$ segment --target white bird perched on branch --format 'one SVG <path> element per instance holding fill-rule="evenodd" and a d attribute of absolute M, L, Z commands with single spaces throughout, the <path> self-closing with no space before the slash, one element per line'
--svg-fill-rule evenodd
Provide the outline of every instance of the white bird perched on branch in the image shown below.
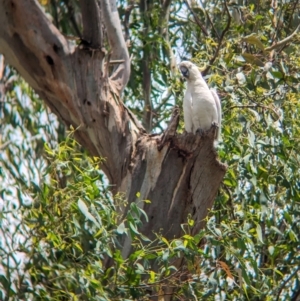
<path fill-rule="evenodd" d="M 218 125 L 218 130 L 215 139 L 215 146 L 220 138 L 221 120 L 221 105 L 220 100 L 215 90 L 210 90 L 207 84 L 203 78 L 197 66 L 188 61 L 184 61 L 179 64 L 180 71 L 187 81 L 187 89 L 184 96 L 183 108 L 185 128 L 187 132 L 196 133 L 197 130 L 204 131 L 210 129 L 212 125 Z"/>

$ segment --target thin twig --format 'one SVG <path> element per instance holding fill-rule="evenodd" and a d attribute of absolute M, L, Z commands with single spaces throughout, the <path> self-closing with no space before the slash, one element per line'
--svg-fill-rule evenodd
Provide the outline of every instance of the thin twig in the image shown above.
<path fill-rule="evenodd" d="M 209 36 L 208 32 L 206 28 L 199 19 L 197 15 L 195 13 L 191 7 L 188 2 L 188 0 L 184 0 L 184 4 L 185 3 L 192 14 L 195 20 L 195 21 L 197 24 L 201 29 L 205 36 Z"/>
<path fill-rule="evenodd" d="M 230 27 L 231 23 L 231 16 L 227 6 L 226 1 L 224 3 L 228 18 L 227 24 L 224 30 L 222 31 L 217 48 L 213 57 L 210 59 L 209 64 L 202 73 L 205 76 L 207 74 L 211 67 L 214 62 L 218 56 L 219 52 L 221 48 L 222 42 L 226 33 L 227 33 Z"/>
<path fill-rule="evenodd" d="M 271 51 L 277 48 L 279 48 L 283 46 L 292 40 L 297 34 L 300 28 L 300 25 L 298 25 L 294 32 L 289 36 L 281 41 L 280 41 L 269 47 L 265 48 L 265 51 Z"/>
<path fill-rule="evenodd" d="M 295 0 L 294 6 L 292 10 L 292 12 L 289 19 L 289 26 L 293 25 L 291 24 L 293 15 L 295 11 L 298 4 L 299 0 L 297 0 L 296 2 Z"/>
<path fill-rule="evenodd" d="M 299 298 L 298 298 L 300 295 L 300 289 L 299 287 L 298 291 L 296 291 L 294 295 L 292 297 L 291 301 L 299 301 Z"/>
<path fill-rule="evenodd" d="M 12 141 L 6 141 L 6 142 L 1 145 L 0 144 L 0 149 L 1 151 L 5 149 L 11 142 L 12 144 Z"/>
<path fill-rule="evenodd" d="M 286 284 L 297 274 L 300 269 L 300 267 L 299 267 L 291 274 L 290 275 L 284 282 L 283 280 L 283 282 L 280 286 L 279 291 L 277 296 L 276 301 L 278 301 L 280 297 L 280 295 Z"/>
<path fill-rule="evenodd" d="M 272 44 L 275 39 L 277 35 L 279 28 L 279 23 L 280 25 L 279 19 L 280 21 L 281 15 L 283 10 L 280 10 L 280 14 L 278 18 L 277 19 L 276 12 L 277 14 L 278 5 L 275 7 L 271 5 L 272 9 L 273 7 L 273 12 L 274 16 L 272 20 L 273 22 L 272 21 L 274 28 L 275 26 L 275 30 L 271 39 L 272 39 Z M 274 4 L 273 0 L 272 3 L 273 4 Z M 275 24 L 276 23 L 278 24 Z"/>
<path fill-rule="evenodd" d="M 224 114 L 233 109 L 238 108 L 255 108 L 259 107 L 264 109 L 273 111 L 277 116 L 279 119 L 280 117 L 280 116 L 274 109 L 267 106 L 262 105 L 258 104 L 253 104 L 255 105 L 239 105 L 233 106 L 229 108 L 225 111 L 224 110 Z"/>
<path fill-rule="evenodd" d="M 0 55 L 0 80 L 2 80 L 4 76 L 4 71 L 5 67 L 4 60 L 4 56 L 2 55 Z"/>
<path fill-rule="evenodd" d="M 125 62 L 125 60 L 111 60 L 110 59 L 109 64 L 120 64 Z"/>
<path fill-rule="evenodd" d="M 129 25 L 129 21 L 132 10 L 136 7 L 135 6 L 134 4 L 130 4 L 130 5 L 126 7 L 124 17 L 124 27 L 125 37 L 125 41 L 130 40 Z"/>
<path fill-rule="evenodd" d="M 229 196 L 229 201 L 228 199 L 230 206 L 230 213 L 232 217 L 232 219 L 235 219 L 234 208 L 233 204 L 232 197 L 231 193 L 228 187 L 223 182 L 223 186 Z"/>
<path fill-rule="evenodd" d="M 206 15 L 213 29 L 217 36 L 218 40 L 219 42 L 220 40 L 220 36 L 214 25 L 214 24 L 211 19 L 208 12 L 206 12 Z"/>
<path fill-rule="evenodd" d="M 172 95 L 172 91 L 171 87 L 172 86 L 168 87 L 166 96 L 162 98 L 161 97 L 160 103 L 155 109 L 154 111 L 157 112 L 159 112 L 164 105 L 166 105 L 167 102 Z"/>
<path fill-rule="evenodd" d="M 171 79 L 174 79 L 177 73 L 176 57 L 175 56 L 172 49 L 169 33 L 169 28 L 168 24 L 169 24 L 171 0 L 165 0 L 163 3 L 162 10 L 160 16 L 160 34 L 163 36 L 164 40 L 163 46 L 163 50 L 166 56 L 168 57 L 169 61 L 170 69 L 170 73 Z M 165 105 L 172 94 L 172 81 L 169 87 L 167 87 L 167 92 L 166 96 L 162 98 L 159 105 L 155 108 L 155 112 L 159 112 L 162 106 L 166 106 Z M 158 121 L 157 121 L 155 126 L 157 126 Z M 166 24 L 166 26 L 163 25 Z"/>
<path fill-rule="evenodd" d="M 66 5 L 68 12 L 68 13 L 71 23 L 72 24 L 77 36 L 81 38 L 81 33 L 75 19 L 74 14 L 74 9 L 70 3 L 69 0 L 64 0 L 64 2 Z"/>

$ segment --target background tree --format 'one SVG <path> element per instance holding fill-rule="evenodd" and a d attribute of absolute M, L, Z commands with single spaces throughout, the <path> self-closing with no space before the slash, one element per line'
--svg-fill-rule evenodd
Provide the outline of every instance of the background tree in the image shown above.
<path fill-rule="evenodd" d="M 43 170 L 42 146 L 45 141 L 52 143 L 58 138 L 51 123 L 47 122 L 45 112 L 35 94 L 16 76 L 11 68 L 2 69 L 2 91 L 8 91 L 2 110 L 4 114 L 2 170 L 5 223 L 9 225 L 14 213 L 18 231 L 4 226 L 2 289 L 3 298 L 55 298 L 101 300 L 128 298 L 147 299 L 149 293 L 167 297 L 166 286 L 179 288 L 172 295 L 174 299 L 187 298 L 265 300 L 296 300 L 299 295 L 299 244 L 297 234 L 299 226 L 299 158 L 298 151 L 299 123 L 297 119 L 299 111 L 298 49 L 297 18 L 299 8 L 298 1 L 262 3 L 255 1 L 228 3 L 214 2 L 198 4 L 194 2 L 120 2 L 120 15 L 132 60 L 131 78 L 123 93 L 123 100 L 148 131 L 158 132 L 163 129 L 175 102 L 180 104 L 182 88 L 175 75 L 175 57 L 191 56 L 203 69 L 210 84 L 218 87 L 224 112 L 223 143 L 219 150 L 220 158 L 230 166 L 213 209 L 209 216 L 206 229 L 198 231 L 219 186 L 224 170 L 221 165 L 216 165 L 210 137 L 201 139 L 189 135 L 165 136 L 169 142 L 159 145 L 162 136 L 147 136 L 132 113 L 122 105 L 117 93 L 127 81 L 128 67 L 117 69 L 120 59 L 129 62 L 123 41 L 117 41 L 120 49 L 114 53 L 113 38 L 121 36 L 119 30 L 115 36 L 110 34 L 109 19 L 102 28 L 97 1 L 88 7 L 75 1 L 54 1 L 42 3 L 58 29 L 67 36 L 68 42 L 50 23 L 32 1 L 1 1 L 0 49 L 10 64 L 14 65 L 35 90 L 68 125 L 81 126 L 74 135 L 91 154 L 104 157 L 101 165 L 111 184 L 113 193 L 125 191 L 117 205 L 127 200 L 131 205 L 121 218 L 104 189 L 96 190 L 103 176 L 86 157 L 82 158 L 75 143 L 61 145 L 56 152 L 48 150 L 48 183 L 42 184 L 37 172 Z M 124 232 L 132 241 L 131 255 L 127 259 L 120 256 L 121 243 Z M 24 269 L 29 273 L 20 273 L 19 263 L 20 251 L 24 252 L 29 259 Z M 179 269 L 172 265 L 176 257 L 183 254 L 187 262 Z M 18 204 L 27 205 L 35 198 L 35 207 L 22 211 Z M 18 137 L 26 134 L 30 143 L 13 143 Z M 11 189 L 6 183 L 17 183 L 18 190 Z M 150 263 L 155 257 L 157 268 L 153 270 Z M 110 67 L 102 64 L 103 59 L 114 64 Z M 201 210 L 193 210 L 194 204 L 201 204 Z M 147 240 L 140 230 L 152 240 L 146 248 Z M 211 194 L 200 193 L 205 187 Z M 130 161 L 122 161 L 129 154 Z M 108 70 L 112 76 L 107 82 Z M 211 176 L 204 174 L 210 168 Z M 150 222 L 145 221 L 146 211 Z M 104 264 L 109 262 L 109 270 Z M 11 232 L 15 235 L 8 239 Z M 133 175 L 133 181 L 127 181 Z"/>

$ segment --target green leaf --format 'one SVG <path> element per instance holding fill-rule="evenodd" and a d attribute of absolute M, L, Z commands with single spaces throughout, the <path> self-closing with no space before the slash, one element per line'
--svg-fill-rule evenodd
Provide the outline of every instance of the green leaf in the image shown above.
<path fill-rule="evenodd" d="M 170 256 L 169 251 L 168 249 L 164 251 L 162 256 L 162 260 L 165 261 L 167 261 L 169 258 L 169 254 Z"/>
<path fill-rule="evenodd" d="M 285 235 L 277 228 L 273 226 L 271 226 L 270 229 L 271 229 L 275 232 L 281 236 Z"/>
<path fill-rule="evenodd" d="M 278 71 L 270 71 L 270 72 L 274 78 L 280 79 L 284 79 L 282 78 L 284 77 L 282 73 Z"/>
<path fill-rule="evenodd" d="M 242 41 L 244 41 L 250 44 L 252 44 L 256 46 L 260 49 L 264 51 L 264 46 L 262 42 L 260 40 L 255 34 L 252 34 L 250 35 L 243 38 L 242 37 Z"/>
<path fill-rule="evenodd" d="M 122 234 L 126 232 L 126 228 L 124 222 L 123 222 L 120 224 L 119 225 L 116 231 L 117 231 L 118 234 Z"/>
<path fill-rule="evenodd" d="M 256 65 L 262 67 L 264 66 L 264 63 L 257 57 L 249 53 L 243 53 L 242 56 L 245 60 L 246 62 L 251 64 L 252 65 Z"/>
<path fill-rule="evenodd" d="M 129 222 L 129 228 L 131 229 L 134 234 L 138 235 L 139 233 L 139 232 L 136 226 L 133 222 Z"/>
<path fill-rule="evenodd" d="M 296 242 L 299 241 L 298 237 L 294 231 L 293 230 L 289 230 L 288 234 L 290 239 L 292 242 Z"/>
<path fill-rule="evenodd" d="M 140 274 L 144 273 L 145 271 L 144 267 L 139 263 L 136 263 L 136 268 L 137 266 L 136 272 Z"/>
<path fill-rule="evenodd" d="M 86 206 L 85 202 L 84 202 L 80 199 L 78 199 L 78 207 L 79 209 L 86 218 L 91 221 L 97 226 L 100 228 L 101 227 L 99 223 L 97 221 L 89 211 L 87 206 Z"/>
<path fill-rule="evenodd" d="M 270 255 L 272 256 L 273 255 L 275 250 L 274 246 L 269 246 L 268 249 Z"/>
<path fill-rule="evenodd" d="M 169 248 L 170 246 L 168 240 L 166 238 L 162 237 L 161 239 Z"/>
<path fill-rule="evenodd" d="M 155 272 L 151 270 L 150 273 L 150 277 L 149 281 L 150 283 L 154 283 L 155 282 L 155 278 L 156 274 Z"/>
<path fill-rule="evenodd" d="M 265 243 L 263 241 L 262 230 L 260 225 L 258 224 L 257 223 L 256 231 L 258 239 L 261 243 Z"/>

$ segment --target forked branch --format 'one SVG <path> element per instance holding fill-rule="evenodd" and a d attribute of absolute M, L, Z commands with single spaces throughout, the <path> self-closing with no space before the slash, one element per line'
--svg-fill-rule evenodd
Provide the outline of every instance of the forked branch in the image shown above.
<path fill-rule="evenodd" d="M 286 45 L 288 43 L 296 36 L 300 28 L 300 25 L 298 25 L 294 32 L 289 36 L 282 40 L 269 47 L 265 48 L 265 51 L 271 51 L 275 49 L 279 48 Z"/>
<path fill-rule="evenodd" d="M 130 59 L 125 40 L 123 35 L 119 16 L 116 3 L 116 0 L 100 0 L 101 6 L 102 16 L 106 29 L 108 38 L 112 53 L 111 54 L 111 60 L 124 60 L 124 63 L 122 63 L 117 67 L 115 68 L 111 78 L 117 85 L 117 89 L 122 92 L 126 85 L 129 79 L 130 73 Z"/>

